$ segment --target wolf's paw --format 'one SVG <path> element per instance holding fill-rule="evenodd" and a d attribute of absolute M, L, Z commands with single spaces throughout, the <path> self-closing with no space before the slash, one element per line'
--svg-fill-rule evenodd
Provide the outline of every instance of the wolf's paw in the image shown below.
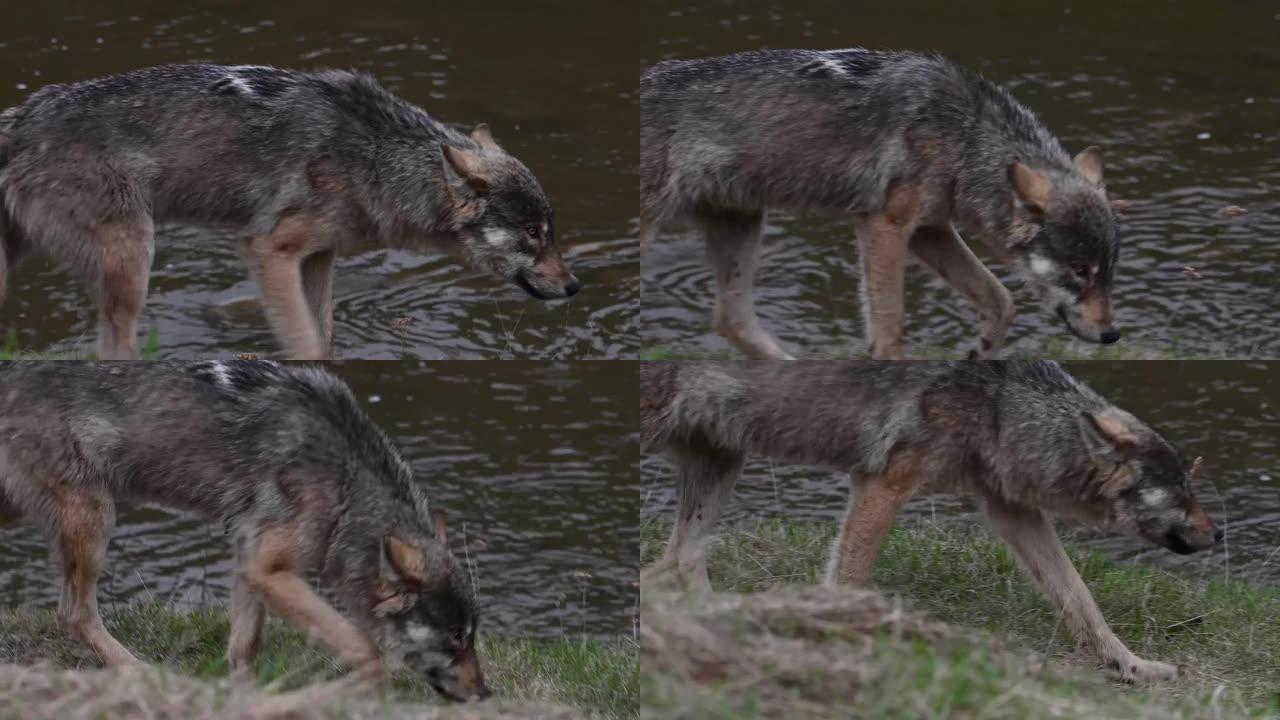
<path fill-rule="evenodd" d="M 1179 673 L 1177 667 L 1166 663 L 1144 660 L 1132 655 L 1127 661 L 1111 661 L 1111 667 L 1117 671 L 1122 682 L 1134 684 L 1146 684 L 1177 679 Z"/>

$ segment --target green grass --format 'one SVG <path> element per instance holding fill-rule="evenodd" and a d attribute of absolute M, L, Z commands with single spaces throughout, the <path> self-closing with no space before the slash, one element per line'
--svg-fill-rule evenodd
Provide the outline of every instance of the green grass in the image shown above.
<path fill-rule="evenodd" d="M 1055 707 L 1063 717 L 1277 717 L 1280 709 L 1280 591 L 1234 582 L 1196 582 L 1163 570 L 1113 562 L 1096 553 L 1071 550 L 1072 557 L 1114 631 L 1138 655 L 1184 666 L 1183 676 L 1173 683 L 1150 687 L 1129 687 L 1110 682 L 1034 587 L 1020 573 L 1004 544 L 988 536 L 922 528 L 894 531 L 884 544 L 871 585 L 954 630 L 956 635 L 928 641 L 911 635 L 852 638 L 783 635 L 792 645 L 826 659 L 815 666 L 813 680 L 800 688 L 793 683 L 780 689 L 783 699 L 745 694 L 722 682 L 696 682 L 675 672 L 654 672 L 646 658 L 641 685 L 643 706 L 695 703 L 710 716 L 756 716 L 792 702 L 814 710 L 796 716 L 831 717 L 807 688 L 820 687 L 843 664 L 861 665 L 868 681 L 840 696 L 870 717 L 1044 717 Z M 797 593 L 819 581 L 835 531 L 831 525 L 773 522 L 727 533 L 716 542 L 710 556 L 710 578 L 717 592 L 744 594 Z M 668 529 L 652 522 L 643 528 L 642 563 L 651 562 L 661 551 Z M 659 599 L 656 604 L 645 586 L 642 613 L 679 613 L 680 600 Z M 762 637 L 747 621 L 746 637 Z M 778 643 L 779 633 L 775 626 L 766 635 Z M 766 710 L 752 711 L 751 702 Z"/>
<path fill-rule="evenodd" d="M 636 644 L 631 638 L 540 640 L 482 636 L 478 651 L 495 698 L 571 706 L 583 712 L 609 718 L 630 718 L 638 715 L 637 695 L 638 669 Z M 225 678 L 228 672 L 223 655 L 229 630 L 226 612 L 218 607 L 178 613 L 155 603 L 102 609 L 108 628 L 124 645 L 149 662 L 183 674 L 210 680 Z M 266 624 L 256 665 L 259 686 L 271 690 L 290 689 L 343 674 L 338 662 L 318 644 L 308 642 L 302 632 L 273 619 Z M 61 631 L 51 611 L 18 610 L 0 613 L 0 662 L 30 663 L 47 660 L 60 667 L 97 668 L 97 663 L 90 651 Z M 408 702 L 437 702 L 436 694 L 427 684 L 401 671 L 393 679 L 394 700 Z"/>
<path fill-rule="evenodd" d="M 1038 348 L 1007 351 L 1001 355 L 1006 358 L 1050 359 L 1059 360 L 1175 360 L 1214 359 L 1203 355 L 1192 355 L 1181 350 L 1177 342 L 1170 348 L 1156 349 L 1123 342 L 1111 346 L 1089 345 L 1056 338 L 1047 341 Z M 640 350 L 640 360 L 724 360 L 745 359 L 743 355 L 732 349 L 709 350 L 693 347 L 656 346 Z M 865 359 L 869 357 L 864 343 L 860 342 L 850 344 L 793 348 L 801 357 L 813 359 Z M 908 346 L 906 350 L 910 359 L 931 360 L 964 359 L 969 351 L 968 347 Z"/>
<path fill-rule="evenodd" d="M 0 347 L 0 360 L 85 360 L 94 359 L 94 355 L 74 352 L 66 353 L 53 353 L 25 350 L 19 347 L 16 330 L 10 329 Z M 142 346 L 139 350 L 140 359 L 147 360 L 156 359 L 159 351 L 158 332 L 157 328 L 151 326 L 148 330 Z"/>

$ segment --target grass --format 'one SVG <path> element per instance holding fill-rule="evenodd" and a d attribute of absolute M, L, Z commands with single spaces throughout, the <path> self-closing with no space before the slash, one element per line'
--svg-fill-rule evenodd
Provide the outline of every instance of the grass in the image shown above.
<path fill-rule="evenodd" d="M 16 330 L 10 329 L 0 347 L 0 361 L 5 360 L 87 360 L 94 359 L 94 355 L 74 352 L 64 353 L 53 353 L 24 350 L 19 347 Z M 156 327 L 150 327 L 142 346 L 139 350 L 140 359 L 147 360 L 155 360 L 159 353 L 158 331 Z"/>
<path fill-rule="evenodd" d="M 1214 359 L 1210 356 L 1189 354 L 1181 350 L 1177 343 L 1172 347 L 1159 350 L 1123 342 L 1111 346 L 1091 345 L 1053 338 L 1036 348 L 1007 351 L 1001 357 L 1013 358 L 1068 360 L 1177 360 Z M 655 346 L 641 350 L 639 358 L 643 360 L 740 360 L 746 357 L 733 349 L 710 350 L 694 347 Z M 864 343 L 859 342 L 840 345 L 793 348 L 806 359 L 868 359 L 869 355 Z M 964 359 L 968 353 L 969 347 L 914 346 L 908 345 L 906 349 L 911 359 L 929 360 Z"/>
<path fill-rule="evenodd" d="M 609 718 L 628 718 L 638 716 L 637 694 L 638 672 L 636 643 L 630 638 L 541 640 L 481 636 L 478 652 L 495 697 L 519 704 L 543 704 L 573 708 L 581 715 Z M 157 603 L 103 609 L 108 628 L 124 645 L 149 662 L 180 674 L 208 681 L 221 681 L 228 673 L 223 655 L 228 634 L 227 613 L 218 607 L 178 613 Z M 292 689 L 342 675 L 341 667 L 330 654 L 292 627 L 273 619 L 265 626 L 256 666 L 259 687 L 273 691 Z M 63 668 L 96 668 L 97 662 L 85 647 L 62 632 L 51 611 L 18 610 L 0 613 L 0 662 L 27 664 L 46 661 Z M 422 681 L 402 672 L 393 677 L 392 699 L 397 702 L 438 704 L 436 693 Z M 0 718 L 6 716 L 0 698 Z"/>
<path fill-rule="evenodd" d="M 773 521 L 721 536 L 710 553 L 710 577 L 719 597 L 736 598 L 720 613 L 705 598 L 697 603 L 647 583 L 642 589 L 642 704 L 646 710 L 692 704 L 709 717 L 761 717 L 786 706 L 795 717 L 846 717 L 851 706 L 867 717 L 1143 717 L 1210 718 L 1280 717 L 1280 591 L 1233 582 L 1198 583 L 1164 570 L 1113 562 L 1096 553 L 1071 550 L 1072 557 L 1116 634 L 1138 655 L 1184 666 L 1181 679 L 1161 686 L 1129 687 L 1111 682 L 1018 569 L 1005 546 L 991 537 L 925 528 L 894 531 L 886 542 L 873 575 L 873 601 L 890 604 L 863 632 L 850 632 L 848 619 L 832 610 L 850 591 L 816 590 L 834 534 L 834 526 Z M 670 665 L 651 657 L 648 639 L 682 635 L 704 638 L 723 637 L 736 663 L 760 657 L 760 664 L 722 676 Z M 660 553 L 668 529 L 652 522 L 642 529 L 642 562 L 647 564 Z M 748 603 L 773 600 L 781 608 L 764 623 Z M 754 675 L 761 683 L 745 690 L 732 679 Z M 797 680 L 777 668 L 807 668 Z M 814 622 L 824 612 L 839 619 Z"/>

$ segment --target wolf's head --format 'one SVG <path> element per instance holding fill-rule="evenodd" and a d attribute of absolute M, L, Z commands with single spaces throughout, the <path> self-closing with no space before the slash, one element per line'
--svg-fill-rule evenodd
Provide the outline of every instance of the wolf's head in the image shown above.
<path fill-rule="evenodd" d="M 1016 161 L 1009 168 L 1009 180 L 1014 191 L 1015 236 L 1022 238 L 1009 248 L 1012 267 L 1077 337 L 1108 345 L 1119 339 L 1121 333 L 1115 328 L 1111 299 L 1113 274 L 1119 247 L 1114 217 L 1103 185 L 1101 152 L 1092 146 L 1075 157 L 1073 171 L 1040 171 Z"/>
<path fill-rule="evenodd" d="M 430 538 L 411 537 L 389 534 L 384 537 L 377 603 L 373 610 L 384 622 L 383 646 L 394 665 L 405 668 L 424 679 L 446 698 L 456 701 L 487 698 L 490 694 L 476 653 L 477 611 L 462 573 L 447 546 L 443 516 L 439 516 L 435 524 L 435 536 Z"/>
<path fill-rule="evenodd" d="M 1223 535 L 1199 506 L 1190 489 L 1190 467 L 1182 454 L 1153 430 L 1122 410 L 1113 407 L 1083 414 L 1080 421 L 1082 434 L 1090 457 L 1091 487 L 1107 506 L 1107 513 L 1117 526 L 1180 554 L 1187 554 L 1212 547 Z"/>
<path fill-rule="evenodd" d="M 455 217 L 461 221 L 459 232 L 466 257 L 471 264 L 519 286 L 536 299 L 566 298 L 577 293 L 581 285 L 568 268 L 555 244 L 552 206 L 536 178 L 526 166 L 498 146 L 486 125 L 481 124 L 470 133 L 478 148 L 461 148 L 445 144 L 441 146 L 442 162 Z"/>

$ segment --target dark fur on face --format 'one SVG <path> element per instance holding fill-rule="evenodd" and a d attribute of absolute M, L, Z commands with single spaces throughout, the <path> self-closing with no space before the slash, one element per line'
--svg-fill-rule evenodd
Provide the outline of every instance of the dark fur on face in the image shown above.
<path fill-rule="evenodd" d="M 482 124 L 470 136 L 479 146 L 478 150 L 448 147 L 443 150 L 445 170 L 452 198 L 458 207 L 457 216 L 463 220 L 458 232 L 464 239 L 464 251 L 470 263 L 520 287 L 537 299 L 549 299 L 573 296 L 581 285 L 568 269 L 556 246 L 552 205 L 532 172 L 517 159 L 502 151 Z"/>
<path fill-rule="evenodd" d="M 1190 465 L 1182 452 L 1148 427 L 1133 428 L 1122 411 L 1086 413 L 1082 419 L 1082 430 L 1090 453 L 1096 485 L 1108 506 L 1108 514 L 1117 526 L 1180 554 L 1187 554 L 1211 548 L 1223 536 L 1197 504 L 1190 487 Z"/>
<path fill-rule="evenodd" d="M 433 688 L 450 700 L 484 699 L 490 695 L 478 659 L 475 646 L 479 619 L 478 612 L 464 574 L 448 550 L 442 523 L 437 522 L 437 539 L 419 539 L 409 543 L 391 534 L 384 542 L 382 584 L 384 598 L 373 611 L 384 620 L 384 648 L 394 662 L 427 681 Z"/>
<path fill-rule="evenodd" d="M 1119 242 L 1114 217 L 1101 181 L 1101 157 L 1092 147 L 1076 157 L 1077 172 L 1041 172 L 1015 164 L 1010 173 L 1010 180 L 1019 203 L 1014 213 L 1025 225 L 1030 238 L 1009 248 L 1013 267 L 1056 315 L 1062 319 L 1072 333 L 1084 340 L 1110 345 L 1121 337 L 1115 328 L 1111 300 L 1113 278 L 1119 251 Z"/>

